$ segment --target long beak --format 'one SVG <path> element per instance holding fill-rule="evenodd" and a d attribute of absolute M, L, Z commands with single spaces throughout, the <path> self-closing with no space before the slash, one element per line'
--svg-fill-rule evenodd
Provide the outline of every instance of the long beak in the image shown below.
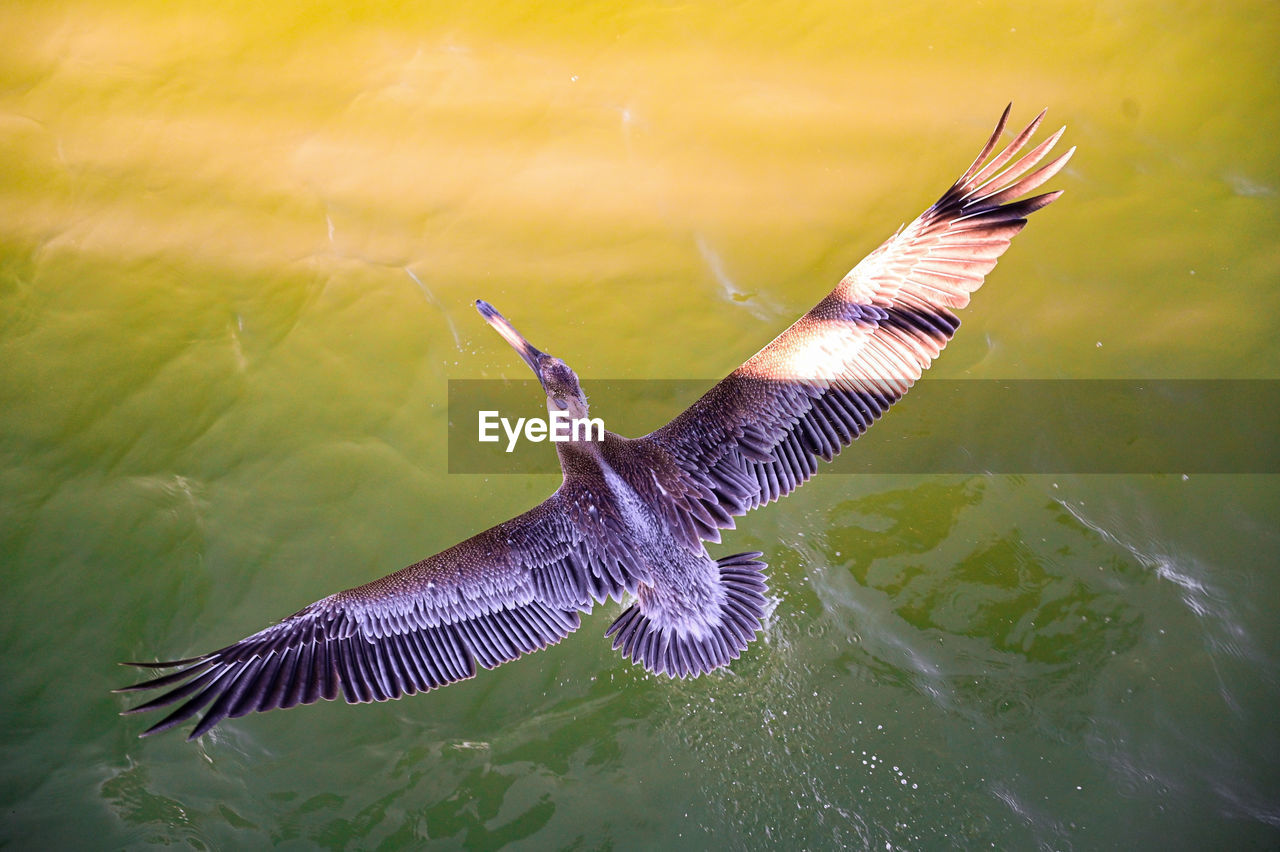
<path fill-rule="evenodd" d="M 539 362 L 547 355 L 534 347 L 490 304 L 482 300 L 476 300 L 475 306 L 484 319 L 512 346 L 540 380 Z"/>

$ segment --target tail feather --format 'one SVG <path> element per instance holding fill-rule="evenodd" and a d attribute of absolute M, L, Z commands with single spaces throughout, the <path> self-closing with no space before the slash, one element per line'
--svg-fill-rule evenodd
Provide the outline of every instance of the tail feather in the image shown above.
<path fill-rule="evenodd" d="M 724 595 L 718 613 L 708 615 L 706 628 L 699 632 L 683 632 L 668 626 L 655 624 L 642 610 L 639 601 L 630 607 L 610 626 L 605 635 L 614 637 L 613 648 L 653 673 L 683 678 L 696 677 L 737 659 L 762 627 L 767 587 L 764 574 L 766 564 L 758 559 L 761 554 L 757 552 L 731 555 L 715 561 Z"/>

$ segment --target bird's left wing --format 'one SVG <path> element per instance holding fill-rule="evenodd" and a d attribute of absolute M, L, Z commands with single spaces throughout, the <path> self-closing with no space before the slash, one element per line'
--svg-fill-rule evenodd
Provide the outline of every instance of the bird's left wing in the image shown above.
<path fill-rule="evenodd" d="M 142 735 L 157 733 L 204 713 L 189 738 L 197 738 L 225 718 L 343 697 L 350 703 L 381 701 L 430 690 L 475 676 L 477 667 L 490 668 L 560 641 L 580 625 L 579 611 L 588 611 L 593 601 L 635 590 L 638 580 L 612 560 L 591 552 L 590 540 L 567 512 L 561 490 L 539 506 L 436 555 L 376 581 L 324 598 L 266 629 L 215 652 L 181 661 L 132 664 L 153 668 L 179 667 L 178 671 L 117 690 L 123 692 L 164 689 L 162 695 L 124 712 L 135 713 L 183 703 Z"/>
<path fill-rule="evenodd" d="M 1055 200 L 1060 191 L 1018 199 L 1057 174 L 1075 149 L 1036 169 L 1061 135 L 1061 130 L 1018 158 L 1043 118 L 1043 113 L 988 162 L 1010 114 L 1007 107 L 991 137 L 971 166 L 939 200 L 858 264 L 827 297 L 670 423 L 639 440 L 672 460 L 678 471 L 664 482 L 702 537 L 718 541 L 718 528 L 733 527 L 731 518 L 787 494 L 817 472 L 817 458 L 829 460 L 905 394 L 960 326 L 953 310 L 964 307 L 1033 212 Z"/>

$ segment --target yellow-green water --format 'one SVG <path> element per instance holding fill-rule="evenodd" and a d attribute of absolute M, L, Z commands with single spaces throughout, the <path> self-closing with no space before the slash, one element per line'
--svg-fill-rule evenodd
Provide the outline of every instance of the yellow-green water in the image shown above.
<path fill-rule="evenodd" d="M 816 300 L 869 249 L 934 199 L 967 164 L 1007 100 L 1022 121 L 1046 105 L 1080 152 L 1054 184 L 1068 194 L 1033 220 L 979 294 L 935 373 L 950 378 L 1280 378 L 1280 60 L 1280 15 L 1273 3 L 894 3 L 341 5 L 37 2 L 0 8 L 0 532 L 0 845 L 45 849 L 185 843 L 205 848 L 600 847 L 1269 848 L 1280 842 L 1279 485 L 1274 476 L 827 476 L 742 522 L 723 547 L 765 551 L 776 604 L 760 640 L 727 672 L 684 683 L 644 676 L 599 637 L 618 607 L 604 606 L 560 646 L 439 692 L 374 707 L 328 704 L 232 721 L 194 745 L 173 734 L 143 741 L 110 689 L 130 679 L 117 660 L 179 657 L 220 647 L 326 594 L 401 567 L 528 507 L 555 487 L 554 478 L 447 474 L 448 378 L 524 377 L 525 368 L 469 307 L 483 297 L 590 379 L 710 379 L 727 372 Z"/>

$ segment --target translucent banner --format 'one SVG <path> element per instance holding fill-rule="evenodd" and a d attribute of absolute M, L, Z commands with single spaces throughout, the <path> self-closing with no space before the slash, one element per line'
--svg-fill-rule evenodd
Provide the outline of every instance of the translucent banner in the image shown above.
<path fill-rule="evenodd" d="M 819 473 L 1019 473 L 1280 474 L 1280 380 L 926 380 L 919 383 L 833 462 L 819 465 Z M 540 385 L 530 381 L 454 380 L 449 382 L 449 472 L 454 473 L 558 473 L 555 436 L 569 436 L 573 424 L 551 422 Z M 591 415 L 610 431 L 635 438 L 663 425 L 715 385 L 715 380 L 587 380 L 582 383 L 590 397 Z M 596 424 L 581 424 L 579 428 L 595 430 Z"/>

